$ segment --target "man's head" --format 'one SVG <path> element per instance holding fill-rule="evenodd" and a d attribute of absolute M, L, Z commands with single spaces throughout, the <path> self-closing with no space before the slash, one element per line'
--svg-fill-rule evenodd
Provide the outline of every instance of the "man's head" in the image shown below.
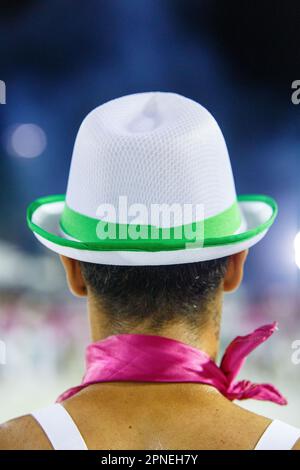
<path fill-rule="evenodd" d="M 243 251 L 225 258 L 195 263 L 164 266 L 115 266 L 95 264 L 77 261 L 65 257 L 61 257 L 66 273 L 70 289 L 76 295 L 83 296 L 87 295 L 94 312 L 98 314 L 112 333 L 127 333 L 138 330 L 156 333 L 171 325 L 178 324 L 187 329 L 198 329 L 210 323 L 212 316 L 219 316 L 223 291 L 231 291 L 237 288 L 241 281 L 243 274 L 243 267 L 247 252 Z"/>
<path fill-rule="evenodd" d="M 86 116 L 81 125 L 75 141 L 66 194 L 39 198 L 28 207 L 27 218 L 29 227 L 36 235 L 38 240 L 54 252 L 88 262 L 92 260 L 97 264 L 138 266 L 142 264 L 152 266 L 187 263 L 196 263 L 228 256 L 253 246 L 263 238 L 276 217 L 277 205 L 273 199 L 264 195 L 237 195 L 227 147 L 220 127 L 210 112 L 194 100 L 174 93 L 158 91 L 133 94 L 114 99 L 97 107 Z"/>

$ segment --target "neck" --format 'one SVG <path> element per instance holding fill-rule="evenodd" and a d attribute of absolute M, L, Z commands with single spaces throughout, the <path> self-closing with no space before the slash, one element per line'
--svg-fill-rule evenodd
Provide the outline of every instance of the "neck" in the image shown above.
<path fill-rule="evenodd" d="M 108 318 L 104 311 L 100 308 L 98 303 L 93 302 L 92 297 L 88 295 L 88 309 L 90 322 L 91 338 L 93 342 L 101 341 L 109 336 L 119 334 L 138 334 L 164 336 L 190 345 L 207 353 L 211 358 L 215 360 L 219 349 L 219 333 L 221 317 L 222 299 L 220 295 L 210 303 L 204 312 L 199 311 L 199 318 L 203 317 L 206 320 L 199 326 L 189 325 L 185 322 L 175 322 L 164 326 L 157 330 L 145 323 L 136 325 L 119 325 L 119 323 L 117 328 Z"/>

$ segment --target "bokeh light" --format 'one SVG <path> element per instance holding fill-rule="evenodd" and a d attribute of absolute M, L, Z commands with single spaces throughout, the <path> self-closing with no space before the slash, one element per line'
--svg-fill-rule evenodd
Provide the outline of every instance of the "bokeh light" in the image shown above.
<path fill-rule="evenodd" d="M 27 158 L 33 158 L 38 156 L 42 154 L 45 149 L 47 144 L 47 140 L 46 135 L 42 128 L 35 124 L 27 123 L 29 124 L 22 124 L 15 127 L 9 136 L 8 145 L 8 149 L 10 153 L 17 156 Z"/>
<path fill-rule="evenodd" d="M 295 262 L 298 268 L 300 269 L 300 232 L 298 232 L 295 237 L 294 240 L 295 259 Z"/>

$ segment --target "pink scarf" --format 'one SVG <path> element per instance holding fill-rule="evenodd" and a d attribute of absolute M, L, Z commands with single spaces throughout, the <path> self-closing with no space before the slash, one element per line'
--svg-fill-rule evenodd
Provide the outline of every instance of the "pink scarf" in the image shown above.
<path fill-rule="evenodd" d="M 263 326 L 246 336 L 239 336 L 232 341 L 227 348 L 222 359 L 220 367 L 204 352 L 179 341 L 159 336 L 131 334 L 114 335 L 88 346 L 86 352 L 86 371 L 81 385 L 72 388 L 60 395 L 57 401 L 60 402 L 70 397 L 89 385 L 102 382 L 124 381 L 129 382 L 178 382 L 200 383 L 212 386 L 230 400 L 241 400 L 250 398 L 260 400 L 267 400 L 282 405 L 288 404 L 286 400 L 272 384 L 256 384 L 246 380 L 236 382 L 234 381 L 248 355 L 259 345 L 269 338 L 277 328 L 277 322 Z"/>

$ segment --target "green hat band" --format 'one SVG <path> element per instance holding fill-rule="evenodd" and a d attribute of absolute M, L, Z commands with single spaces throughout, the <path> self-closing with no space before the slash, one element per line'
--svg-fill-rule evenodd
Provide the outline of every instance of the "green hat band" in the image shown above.
<path fill-rule="evenodd" d="M 107 222 L 78 213 L 65 204 L 60 221 L 61 228 L 66 235 L 76 240 L 61 237 L 49 232 L 32 221 L 33 215 L 38 208 L 46 204 L 61 202 L 65 202 L 65 195 L 55 195 L 38 199 L 29 205 L 27 212 L 27 221 L 30 229 L 51 242 L 61 245 L 84 250 L 107 251 L 162 251 L 175 250 L 187 248 L 215 246 L 244 241 L 266 230 L 273 222 L 277 213 L 277 204 L 272 198 L 262 195 L 246 195 L 238 196 L 237 201 L 229 208 L 217 215 L 206 219 L 179 227 L 161 228 L 150 225 L 130 224 L 122 224 Z M 241 233 L 235 234 L 241 223 L 241 216 L 238 202 L 262 202 L 270 206 L 272 210 L 270 218 L 258 226 Z M 99 233 L 107 233 L 107 238 L 99 239 Z M 182 237 L 178 238 L 181 229 Z M 189 236 L 194 233 L 194 238 Z M 184 235 L 188 233 L 188 238 Z"/>

